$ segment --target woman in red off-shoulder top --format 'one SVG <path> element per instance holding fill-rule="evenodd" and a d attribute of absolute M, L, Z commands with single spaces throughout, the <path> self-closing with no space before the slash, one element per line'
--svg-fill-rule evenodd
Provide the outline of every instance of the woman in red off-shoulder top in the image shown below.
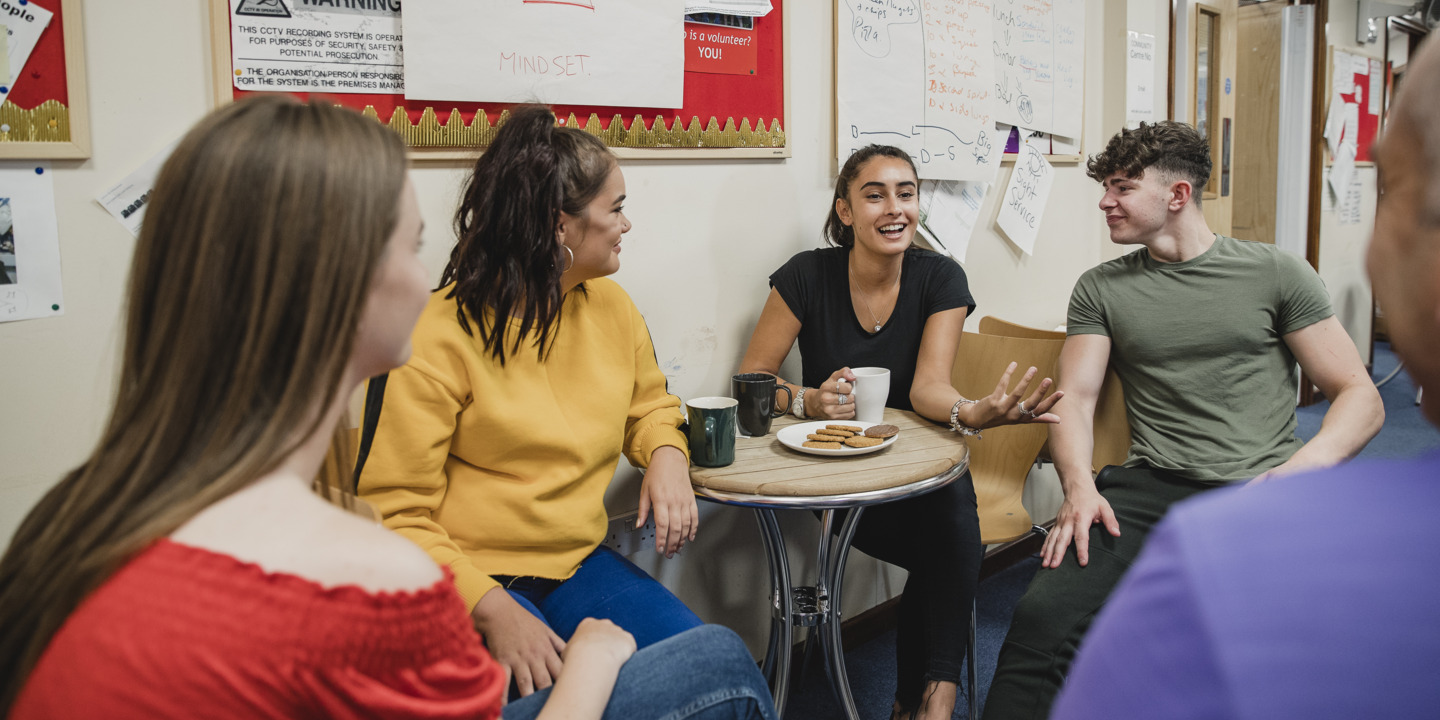
<path fill-rule="evenodd" d="M 93 454 L 49 492 L 24 520 L 0 563 L 0 715 L 12 718 L 493 718 L 501 716 L 507 678 L 483 647 L 449 573 L 409 541 L 320 497 L 313 486 L 344 408 L 361 381 L 405 362 L 412 328 L 428 297 L 428 274 L 418 258 L 422 222 L 401 142 L 381 124 L 326 103 L 267 97 L 238 102 L 212 113 L 183 139 L 164 165 L 149 202 L 130 277 L 125 343 L 114 410 Z M 711 626 L 697 628 L 635 654 L 634 638 L 606 620 L 584 620 L 563 650 L 565 671 L 553 687 L 503 708 L 504 718 L 632 718 L 636 716 L 774 718 L 767 692 L 751 657 L 732 632 Z"/>

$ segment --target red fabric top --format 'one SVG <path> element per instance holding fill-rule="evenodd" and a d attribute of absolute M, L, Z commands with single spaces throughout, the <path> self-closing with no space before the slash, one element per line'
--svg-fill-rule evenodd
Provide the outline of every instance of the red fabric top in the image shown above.
<path fill-rule="evenodd" d="M 295 575 L 270 573 L 235 558 L 162 539 L 128 563 L 77 608 L 48 646 L 11 711 L 13 720 L 99 716 L 111 718 L 498 718 L 505 672 L 484 650 L 449 576 L 430 588 L 412 592 L 372 593 L 351 585 L 330 589 Z"/>

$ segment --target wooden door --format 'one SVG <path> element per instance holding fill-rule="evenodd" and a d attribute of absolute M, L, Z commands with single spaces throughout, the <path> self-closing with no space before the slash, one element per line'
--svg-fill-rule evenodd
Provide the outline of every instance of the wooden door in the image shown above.
<path fill-rule="evenodd" d="M 1283 4 L 1278 2 L 1263 2 L 1238 8 L 1235 128 L 1234 132 L 1232 233 L 1237 238 L 1274 244 L 1275 240 L 1278 169 L 1280 67 Z"/>

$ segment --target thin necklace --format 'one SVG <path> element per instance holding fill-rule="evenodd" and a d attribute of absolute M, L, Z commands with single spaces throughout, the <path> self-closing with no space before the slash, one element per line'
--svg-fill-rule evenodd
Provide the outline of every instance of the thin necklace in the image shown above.
<path fill-rule="evenodd" d="M 877 333 L 882 329 L 882 325 L 877 316 L 873 311 L 870 306 L 864 290 L 858 281 L 858 278 L 854 275 L 853 268 L 849 268 L 847 262 L 847 269 L 856 288 L 862 299 L 862 301 L 875 324 L 872 331 Z"/>

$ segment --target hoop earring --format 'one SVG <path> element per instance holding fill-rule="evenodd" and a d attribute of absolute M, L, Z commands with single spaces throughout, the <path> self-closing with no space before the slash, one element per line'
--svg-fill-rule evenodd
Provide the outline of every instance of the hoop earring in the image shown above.
<path fill-rule="evenodd" d="M 562 273 L 568 271 L 574 266 L 575 260 L 573 252 L 569 247 L 562 244 L 562 248 L 569 254 L 569 263 L 562 269 Z"/>

